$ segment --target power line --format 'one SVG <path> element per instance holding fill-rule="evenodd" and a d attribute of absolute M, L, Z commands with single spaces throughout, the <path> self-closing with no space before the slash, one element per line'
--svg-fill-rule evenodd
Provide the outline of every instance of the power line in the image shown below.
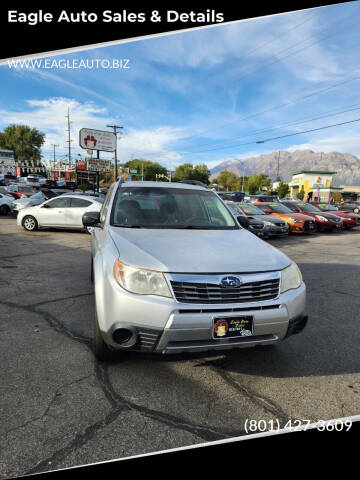
<path fill-rule="evenodd" d="M 357 106 L 357 108 L 352 108 L 346 109 L 336 113 L 325 115 L 323 114 L 318 116 L 295 121 L 277 126 L 272 128 L 253 131 L 246 135 L 241 136 L 240 138 L 246 138 L 260 133 L 264 133 L 276 130 L 287 127 L 299 125 L 324 118 L 327 118 L 358 110 L 360 109 L 360 104 L 355 104 L 351 106 Z M 191 152 L 179 152 L 186 154 L 195 154 L 200 153 L 217 150 L 221 150 L 223 148 L 231 148 L 234 146 L 240 146 L 237 144 L 232 144 L 230 145 L 221 145 L 217 147 L 203 150 L 198 150 Z M 245 145 L 252 144 L 252 142 L 239 144 L 239 145 Z M 230 140 L 228 138 L 220 143 L 228 141 Z M 234 141 L 238 137 L 234 137 Z M 215 142 L 216 146 L 219 142 Z M 328 112 L 331 112 L 335 109 L 333 109 Z"/>
<path fill-rule="evenodd" d="M 220 147 L 203 151 L 193 152 L 189 152 L 186 154 L 194 154 L 203 153 L 216 150 L 223 149 L 232 148 L 240 146 L 253 145 L 265 143 L 274 140 L 302 134 L 321 130 L 330 128 L 335 126 L 339 126 L 347 124 L 354 123 L 360 121 L 360 118 L 353 120 L 325 126 L 317 128 L 299 132 L 294 133 L 285 135 L 257 141 L 252 141 Z"/>
<path fill-rule="evenodd" d="M 219 127 L 220 128 L 231 125 L 236 122 L 240 122 L 251 119 L 266 113 L 285 107 L 299 103 L 312 97 L 325 92 L 341 86 L 354 81 L 360 80 L 360 77 L 354 77 L 356 78 L 349 79 L 329 86 L 298 98 L 269 108 L 265 110 L 243 117 L 235 121 L 230 122 Z M 207 142 L 209 143 L 202 144 L 201 147 L 215 144 L 212 142 Z M 189 140 L 197 137 L 194 135 L 186 139 Z M 188 152 L 191 153 L 197 153 L 195 152 Z M 301 91 L 306 90 L 305 88 Z M 187 151 L 183 153 L 188 153 Z"/>
<path fill-rule="evenodd" d="M 303 50 L 325 39 L 332 35 L 329 35 L 295 52 L 291 52 L 290 54 L 286 56 L 276 60 L 270 64 L 264 66 L 269 66 L 279 61 Z M 216 127 L 217 129 L 224 128 L 237 122 L 238 121 L 242 121 L 252 117 L 246 117 L 242 119 L 232 121 Z M 308 40 L 318 34 L 319 32 L 315 34 L 285 49 L 281 50 L 278 54 L 288 50 L 299 44 L 303 43 L 304 41 Z M 204 130 L 200 133 L 196 135 L 192 135 L 187 139 L 188 141 L 198 136 L 203 136 L 207 132 L 211 130 L 209 128 L 208 130 Z M 277 108 L 276 106 L 271 109 L 261 112 L 254 115 L 259 115 L 267 112 Z M 343 20 L 335 22 L 338 25 L 343 22 L 347 20 L 348 16 L 346 16 Z M 279 108 L 288 105 L 292 103 L 286 103 L 281 105 Z M 326 31 L 333 27 L 329 27 L 321 31 Z M 246 74 L 237 80 L 240 80 L 249 74 Z M 358 22 L 353 22 L 350 26 L 352 25 Z M 258 70 L 254 70 L 257 71 L 262 68 L 261 66 Z M 335 88 L 336 84 L 335 86 L 329 88 Z M 344 28 L 350 28 L 348 26 Z M 253 71 L 249 73 L 255 73 Z M 350 16 L 353 17 L 353 14 Z M 318 92 L 321 93 L 321 91 Z"/>
<path fill-rule="evenodd" d="M 277 58 L 273 61 L 267 64 L 260 66 L 259 68 L 246 73 L 236 80 L 239 81 L 247 76 L 259 71 L 262 69 L 275 64 L 283 60 L 284 59 L 296 54 L 321 42 L 332 36 L 334 34 L 330 34 L 326 36 L 317 40 L 311 44 L 289 53 L 289 54 L 279 58 Z M 298 42 L 293 45 L 282 50 L 273 55 L 274 56 L 278 55 L 282 53 L 290 50 L 294 47 L 305 42 L 310 39 L 316 36 L 320 32 Z M 358 23 L 358 19 L 357 21 L 351 23 L 340 30 L 340 32 Z M 346 19 L 339 22 L 334 22 L 338 25 L 345 22 L 348 17 L 344 17 Z M 327 31 L 332 28 L 331 26 L 321 31 Z M 350 16 L 353 18 L 353 14 Z M 335 35 L 339 33 L 338 31 Z"/>
<path fill-rule="evenodd" d="M 265 42 L 261 44 L 257 47 L 246 54 L 239 59 L 241 61 L 250 56 L 257 51 L 258 51 L 264 47 L 266 47 L 280 38 L 295 30 L 309 21 L 313 18 L 319 15 L 317 13 L 312 15 L 304 21 L 287 30 L 281 34 L 277 36 L 271 40 L 267 42 Z"/>
<path fill-rule="evenodd" d="M 347 124 L 354 123 L 360 121 L 360 118 L 357 119 L 345 122 L 334 124 L 314 129 L 309 130 L 281 136 L 271 138 L 263 140 L 257 141 L 256 142 L 257 144 L 275 140 L 288 137 L 302 134 L 321 130 L 329 128 L 336 126 L 339 126 Z"/>

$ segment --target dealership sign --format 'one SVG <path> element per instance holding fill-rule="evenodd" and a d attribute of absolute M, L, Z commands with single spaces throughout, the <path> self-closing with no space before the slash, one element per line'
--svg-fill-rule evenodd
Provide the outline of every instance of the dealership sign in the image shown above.
<path fill-rule="evenodd" d="M 79 143 L 81 148 L 88 150 L 96 150 L 103 151 L 112 152 L 116 150 L 116 136 L 112 132 L 96 130 L 86 128 L 82 128 L 79 133 Z"/>
<path fill-rule="evenodd" d="M 111 161 L 109 160 L 105 160 L 93 158 L 87 158 L 87 169 L 90 170 L 98 172 L 107 172 L 111 171 Z"/>

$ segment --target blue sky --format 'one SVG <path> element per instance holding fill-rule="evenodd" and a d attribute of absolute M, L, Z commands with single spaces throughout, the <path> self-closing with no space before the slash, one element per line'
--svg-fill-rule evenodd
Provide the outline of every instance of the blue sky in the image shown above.
<path fill-rule="evenodd" d="M 180 163 L 206 164 L 213 167 L 223 161 L 238 159 L 278 150 L 310 149 L 324 152 L 335 151 L 351 153 L 360 156 L 360 122 L 258 144 L 256 141 L 352 120 L 360 118 L 360 1 L 221 25 L 56 56 L 53 60 L 130 59 L 128 69 L 107 69 L 11 68 L 7 65 L 0 66 L 0 129 L 11 123 L 27 124 L 46 133 L 46 143 L 43 149 L 44 159 L 51 157 L 51 144 L 58 144 L 57 153 L 60 158 L 66 159 L 66 114 L 69 106 L 72 123 L 71 130 L 73 155 L 86 154 L 78 145 L 78 130 L 83 127 L 107 130 L 105 125 L 114 123 L 124 126 L 123 134 L 118 146 L 118 155 L 120 163 L 138 157 L 158 161 L 172 170 Z M 324 117 L 297 125 L 287 125 L 320 116 Z"/>

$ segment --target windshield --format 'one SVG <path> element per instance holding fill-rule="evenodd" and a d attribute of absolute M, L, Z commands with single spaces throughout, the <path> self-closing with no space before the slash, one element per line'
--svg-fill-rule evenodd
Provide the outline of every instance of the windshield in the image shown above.
<path fill-rule="evenodd" d="M 240 206 L 243 211 L 246 215 L 264 215 L 264 212 L 259 208 L 253 205 L 245 204 L 241 204 Z"/>
<path fill-rule="evenodd" d="M 338 211 L 338 208 L 334 206 L 327 204 L 318 204 L 318 207 L 323 211 Z"/>
<path fill-rule="evenodd" d="M 319 209 L 319 208 L 314 205 L 307 203 L 301 203 L 297 204 L 299 205 L 301 209 L 307 212 L 317 213 L 322 210 Z"/>
<path fill-rule="evenodd" d="M 37 193 L 30 196 L 29 198 L 32 199 L 41 199 L 45 197 L 45 196 L 41 191 Z"/>
<path fill-rule="evenodd" d="M 270 209 L 272 212 L 277 213 L 293 213 L 289 208 L 284 205 L 279 204 L 275 203 L 277 204 L 264 204 L 264 206 L 258 206 L 263 210 Z"/>
<path fill-rule="evenodd" d="M 226 204 L 229 209 L 230 209 L 231 213 L 235 216 L 243 216 L 245 217 L 244 213 L 241 208 L 240 208 L 238 204 L 232 203 L 226 201 Z"/>
<path fill-rule="evenodd" d="M 236 229 L 240 228 L 221 200 L 213 192 L 194 189 L 155 187 L 119 187 L 116 194 L 113 204 L 110 223 L 115 226 L 146 228 L 187 228 L 210 229 Z"/>

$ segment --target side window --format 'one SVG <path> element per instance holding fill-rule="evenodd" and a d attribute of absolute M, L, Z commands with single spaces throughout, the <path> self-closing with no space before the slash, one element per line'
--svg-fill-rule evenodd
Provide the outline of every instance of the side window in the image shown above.
<path fill-rule="evenodd" d="M 291 204 L 283 204 L 287 207 L 292 211 L 294 212 L 298 212 L 298 208 L 295 205 Z"/>
<path fill-rule="evenodd" d="M 71 205 L 70 203 L 71 208 L 85 208 L 91 205 L 93 203 L 87 200 L 75 198 L 71 198 Z"/>
<path fill-rule="evenodd" d="M 100 211 L 100 222 L 104 222 L 106 217 L 112 195 L 114 189 L 115 183 L 110 187 L 110 188 L 107 193 L 105 200 Z"/>
<path fill-rule="evenodd" d="M 47 203 L 48 208 L 62 208 L 69 207 L 70 205 L 70 199 L 66 197 L 62 197 L 60 198 L 56 198 L 48 202 Z"/>

